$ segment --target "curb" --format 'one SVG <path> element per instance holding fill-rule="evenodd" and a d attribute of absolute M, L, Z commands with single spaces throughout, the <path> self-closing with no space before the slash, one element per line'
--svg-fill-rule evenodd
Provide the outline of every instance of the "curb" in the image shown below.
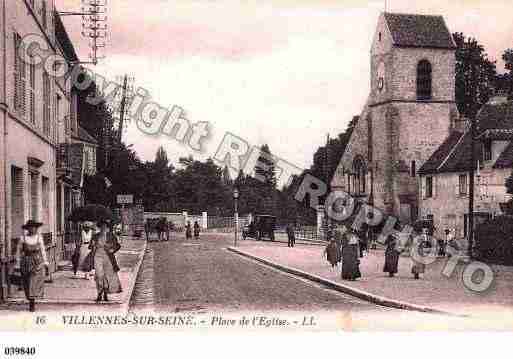
<path fill-rule="evenodd" d="M 123 312 L 128 313 L 129 308 L 131 300 L 136 283 L 139 272 L 147 250 L 148 242 L 149 241 L 144 240 L 144 244 L 137 264 L 135 266 L 133 279 L 129 285 L 129 289 L 127 295 L 127 300 L 123 302 L 121 306 L 123 311 Z"/>
<path fill-rule="evenodd" d="M 287 273 L 295 275 L 323 285 L 329 288 L 352 296 L 374 304 L 397 309 L 421 312 L 425 313 L 438 314 L 461 317 L 470 317 L 467 315 L 461 314 L 457 314 L 430 307 L 413 304 L 380 296 L 332 281 L 310 273 L 294 268 L 285 266 L 256 256 L 229 246 L 227 250 L 245 257 L 249 258 Z"/>

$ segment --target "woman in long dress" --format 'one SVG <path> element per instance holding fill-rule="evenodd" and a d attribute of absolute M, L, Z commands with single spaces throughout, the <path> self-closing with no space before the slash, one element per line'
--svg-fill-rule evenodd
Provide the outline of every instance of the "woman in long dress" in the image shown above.
<path fill-rule="evenodd" d="M 29 311 L 35 312 L 35 300 L 43 297 L 44 291 L 44 283 L 45 277 L 48 272 L 49 265 L 46 254 L 44 242 L 41 235 L 37 232 L 42 223 L 29 220 L 22 228 L 27 231 L 27 234 L 22 236 L 18 243 L 16 253 L 17 265 L 20 269 L 24 292 L 26 297 L 29 302 Z"/>
<path fill-rule="evenodd" d="M 341 275 L 342 279 L 349 280 L 353 281 L 361 277 L 361 273 L 359 267 L 359 248 L 358 239 L 354 234 L 347 233 L 347 230 L 344 226 L 341 231 L 342 231 L 342 270 Z"/>
<path fill-rule="evenodd" d="M 93 234 L 93 228 L 94 224 L 90 222 L 84 222 L 82 226 L 81 234 L 80 238 L 78 254 L 78 269 L 84 273 L 84 279 L 88 280 L 92 269 L 91 256 L 88 256 L 90 252 L 90 245 L 92 240 Z"/>
<path fill-rule="evenodd" d="M 195 239 L 199 239 L 200 233 L 200 227 L 197 221 L 195 221 L 194 226 L 194 235 Z"/>
<path fill-rule="evenodd" d="M 420 277 L 420 274 L 424 274 L 426 265 L 423 261 L 423 257 L 425 256 L 426 245 L 429 241 L 428 233 L 427 229 L 423 229 L 422 235 L 414 237 L 412 243 L 410 256 L 412 261 L 412 267 L 411 271 L 417 281 Z"/>
<path fill-rule="evenodd" d="M 386 247 L 385 254 L 385 262 L 383 272 L 388 273 L 390 277 L 394 277 L 394 275 L 398 273 L 398 264 L 400 253 L 398 249 L 398 242 L 395 236 L 389 235 L 385 242 Z"/>
<path fill-rule="evenodd" d="M 186 229 L 186 239 L 188 239 L 192 238 L 192 230 L 190 222 L 187 222 Z"/>
<path fill-rule="evenodd" d="M 119 293 L 122 291 L 121 285 L 118 274 L 119 267 L 116 261 L 115 254 L 121 247 L 116 238 L 109 229 L 108 222 L 104 221 L 99 221 L 98 224 L 99 232 L 93 236 L 91 245 L 92 253 L 94 260 L 95 278 L 98 295 L 96 301 L 108 301 L 108 294 Z"/>

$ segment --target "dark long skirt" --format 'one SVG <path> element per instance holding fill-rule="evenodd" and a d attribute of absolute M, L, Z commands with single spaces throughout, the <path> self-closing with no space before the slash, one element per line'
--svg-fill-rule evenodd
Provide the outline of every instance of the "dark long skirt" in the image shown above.
<path fill-rule="evenodd" d="M 43 297 L 44 293 L 45 267 L 40 264 L 43 262 L 31 256 L 27 256 L 22 258 L 20 271 L 25 295 L 28 300 L 33 299 L 39 299 Z"/>
<path fill-rule="evenodd" d="M 327 259 L 330 264 L 334 267 L 339 262 L 339 258 L 337 247 L 335 243 L 330 243 L 326 248 Z"/>
<path fill-rule="evenodd" d="M 341 275 L 342 279 L 349 280 L 354 280 L 361 277 L 361 273 L 359 269 L 359 262 L 358 255 L 359 257 L 358 249 L 358 245 L 348 245 L 343 247 L 342 252 L 342 271 Z"/>
<path fill-rule="evenodd" d="M 393 249 L 387 249 L 385 253 L 385 263 L 384 267 L 383 272 L 396 274 L 398 271 L 399 252 Z"/>

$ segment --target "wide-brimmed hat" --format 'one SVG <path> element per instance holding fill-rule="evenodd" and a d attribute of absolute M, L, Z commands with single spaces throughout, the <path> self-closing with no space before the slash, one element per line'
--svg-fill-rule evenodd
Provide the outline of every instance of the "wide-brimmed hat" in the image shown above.
<path fill-rule="evenodd" d="M 90 228 L 94 227 L 95 223 L 94 225 L 94 222 L 90 221 L 85 221 L 82 223 L 82 227 L 86 228 Z"/>
<path fill-rule="evenodd" d="M 34 221 L 35 220 L 28 220 L 22 227 L 22 229 L 26 230 L 30 228 L 36 227 L 37 228 L 43 225 L 43 223 Z"/>

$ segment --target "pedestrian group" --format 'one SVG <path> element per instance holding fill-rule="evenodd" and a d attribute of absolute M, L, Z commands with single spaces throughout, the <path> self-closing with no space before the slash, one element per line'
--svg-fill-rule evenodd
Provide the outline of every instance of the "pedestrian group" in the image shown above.
<path fill-rule="evenodd" d="M 341 263 L 341 279 L 353 281 L 362 276 L 360 269 L 360 259 L 364 257 L 364 253 L 369 251 L 369 240 L 372 236 L 370 231 L 366 231 L 366 236 L 361 240 L 357 234 L 350 231 L 343 225 L 338 226 L 329 226 L 326 235 L 328 243 L 322 255 L 334 269 Z M 420 259 L 426 256 L 426 252 L 431 246 L 431 239 L 428 229 L 424 228 L 420 236 L 414 236 L 408 237 L 407 243 L 401 243 L 398 237 L 394 235 L 388 235 L 384 243 L 385 248 L 383 272 L 388 274 L 389 277 L 394 277 L 398 272 L 398 265 L 400 256 L 407 248 L 411 247 L 418 253 L 412 253 L 411 259 L 412 263 L 411 272 L 416 280 L 420 279 L 420 274 L 424 274 L 426 265 Z M 444 257 L 447 255 L 446 247 L 454 241 L 454 233 L 449 229 L 445 229 L 446 237 L 447 238 L 437 241 L 438 247 L 437 255 Z M 376 249 L 376 241 L 371 241 L 370 249 Z"/>

